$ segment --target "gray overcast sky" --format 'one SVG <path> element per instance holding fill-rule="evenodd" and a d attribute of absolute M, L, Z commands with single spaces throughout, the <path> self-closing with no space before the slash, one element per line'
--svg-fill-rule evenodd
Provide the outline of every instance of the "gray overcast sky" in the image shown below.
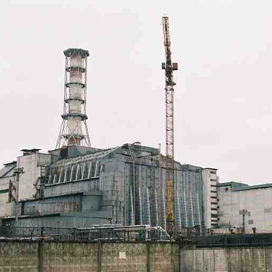
<path fill-rule="evenodd" d="M 164 60 L 164 52 L 161 19 L 163 15 L 169 15 L 172 44 L 173 60 L 179 63 L 180 70 L 175 73 L 177 85 L 175 89 L 175 155 L 180 162 L 218 168 L 221 181 L 234 180 L 255 184 L 272 182 L 271 166 L 272 140 L 272 31 L 271 0 L 215 0 L 153 1 L 53 0 L 19 0 L 15 1 L 0 1 L 0 117 L 1 123 L 0 164 L 15 160 L 22 148 L 41 148 L 44 152 L 55 147 L 60 125 L 63 105 L 64 63 L 63 50 L 73 46 L 90 50 L 88 65 L 88 95 L 87 108 L 89 129 L 93 146 L 103 148 L 116 146 L 129 142 L 140 141 L 145 145 L 157 147 L 160 142 L 165 147 L 164 75 L 160 65 Z"/>

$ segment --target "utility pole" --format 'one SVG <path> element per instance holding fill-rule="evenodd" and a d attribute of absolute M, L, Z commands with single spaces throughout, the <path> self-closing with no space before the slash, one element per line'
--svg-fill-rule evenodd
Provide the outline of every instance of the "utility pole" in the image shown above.
<path fill-rule="evenodd" d="M 18 165 L 18 168 L 15 169 L 14 172 L 13 172 L 16 178 L 16 189 L 15 206 L 15 212 L 16 224 L 17 228 L 19 224 L 18 223 L 18 219 L 19 213 L 18 209 L 19 197 L 19 182 L 20 176 L 23 172 L 24 168 L 22 166 L 21 169 Z"/>
<path fill-rule="evenodd" d="M 166 161 L 165 159 L 166 175 L 167 204 L 166 227 L 166 231 L 171 235 L 173 232 L 174 221 L 173 204 L 173 194 L 174 172 L 174 88 L 173 88 L 176 84 L 173 78 L 173 71 L 178 69 L 178 63 L 172 63 L 171 56 L 171 51 L 170 47 L 171 43 L 170 39 L 169 22 L 168 16 L 162 18 L 164 39 L 165 55 L 166 59 L 165 63 L 162 63 L 162 67 L 165 71 L 165 95 L 166 117 L 166 127 L 165 131 L 166 139 Z"/>
<path fill-rule="evenodd" d="M 244 209 L 241 211 L 240 212 L 241 216 L 242 214 L 242 233 L 245 234 L 245 217 L 248 213 L 248 211 Z"/>

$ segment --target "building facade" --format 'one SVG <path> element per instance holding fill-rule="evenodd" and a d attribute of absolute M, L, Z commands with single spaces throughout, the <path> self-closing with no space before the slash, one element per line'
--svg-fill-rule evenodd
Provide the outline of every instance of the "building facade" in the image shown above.
<path fill-rule="evenodd" d="M 272 184 L 267 184 L 251 186 L 242 183 L 234 182 L 227 182 L 225 183 L 218 184 L 218 210 L 219 226 L 222 228 L 230 229 L 236 232 L 242 232 L 251 233 L 255 231 L 260 232 L 272 232 Z"/>
<path fill-rule="evenodd" d="M 204 207 L 204 211 L 205 225 L 207 229 L 216 228 L 218 225 L 218 212 L 217 214 L 218 206 L 218 197 L 217 188 L 218 182 L 217 169 L 210 168 L 206 168 L 202 170 L 203 186 L 203 199 L 206 199 L 203 203 Z"/>
<path fill-rule="evenodd" d="M 10 199 L 6 196 L 14 193 L 8 185 L 9 179 L 14 180 L 11 169 L 9 178 L 4 175 L 0 178 L 0 187 L 7 191 L 0 192 L 1 206 L 12 205 L 18 208 L 14 209 L 3 208 L 0 214 L 4 224 L 15 225 L 16 210 L 18 214 L 18 224 L 23 226 L 84 227 L 96 224 L 146 225 L 166 227 L 166 179 L 164 156 L 160 163 L 158 149 L 137 144 L 125 144 L 119 147 L 103 150 L 89 147 L 77 146 L 70 146 L 50 151 L 46 154 L 42 154 L 37 150 L 28 150 L 12 164 L 13 169 L 24 168 L 19 178 L 19 193 L 17 206 L 14 199 Z M 213 205 L 211 199 L 213 193 L 214 183 L 213 179 L 217 180 L 216 170 L 189 165 L 185 165 L 175 162 L 174 177 L 174 199 L 175 223 L 177 228 L 191 228 L 196 227 L 209 228 L 214 226 L 211 217 Z M 11 166 L 5 164 L 3 173 L 7 171 Z M 9 213 L 3 212 L 8 209 Z"/>

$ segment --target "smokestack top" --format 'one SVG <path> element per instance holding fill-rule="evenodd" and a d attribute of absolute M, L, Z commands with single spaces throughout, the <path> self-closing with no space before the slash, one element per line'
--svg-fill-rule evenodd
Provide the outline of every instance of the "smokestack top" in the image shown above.
<path fill-rule="evenodd" d="M 78 54 L 82 56 L 83 57 L 88 57 L 89 55 L 89 51 L 87 50 L 82 49 L 78 48 L 70 48 L 68 49 L 63 51 L 64 55 L 68 57 L 72 55 L 74 55 Z"/>

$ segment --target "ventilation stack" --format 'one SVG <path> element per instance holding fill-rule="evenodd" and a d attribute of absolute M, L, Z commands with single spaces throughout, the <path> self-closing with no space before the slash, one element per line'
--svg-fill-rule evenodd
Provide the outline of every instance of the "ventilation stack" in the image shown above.
<path fill-rule="evenodd" d="M 87 50 L 71 48 L 64 51 L 65 59 L 65 73 L 64 96 L 64 107 L 62 117 L 62 122 L 56 146 L 56 148 L 61 148 L 64 146 L 76 145 L 83 146 L 91 146 L 89 134 L 86 119 L 87 121 L 86 108 L 86 94 L 87 72 L 87 57 L 89 56 L 89 52 Z"/>

